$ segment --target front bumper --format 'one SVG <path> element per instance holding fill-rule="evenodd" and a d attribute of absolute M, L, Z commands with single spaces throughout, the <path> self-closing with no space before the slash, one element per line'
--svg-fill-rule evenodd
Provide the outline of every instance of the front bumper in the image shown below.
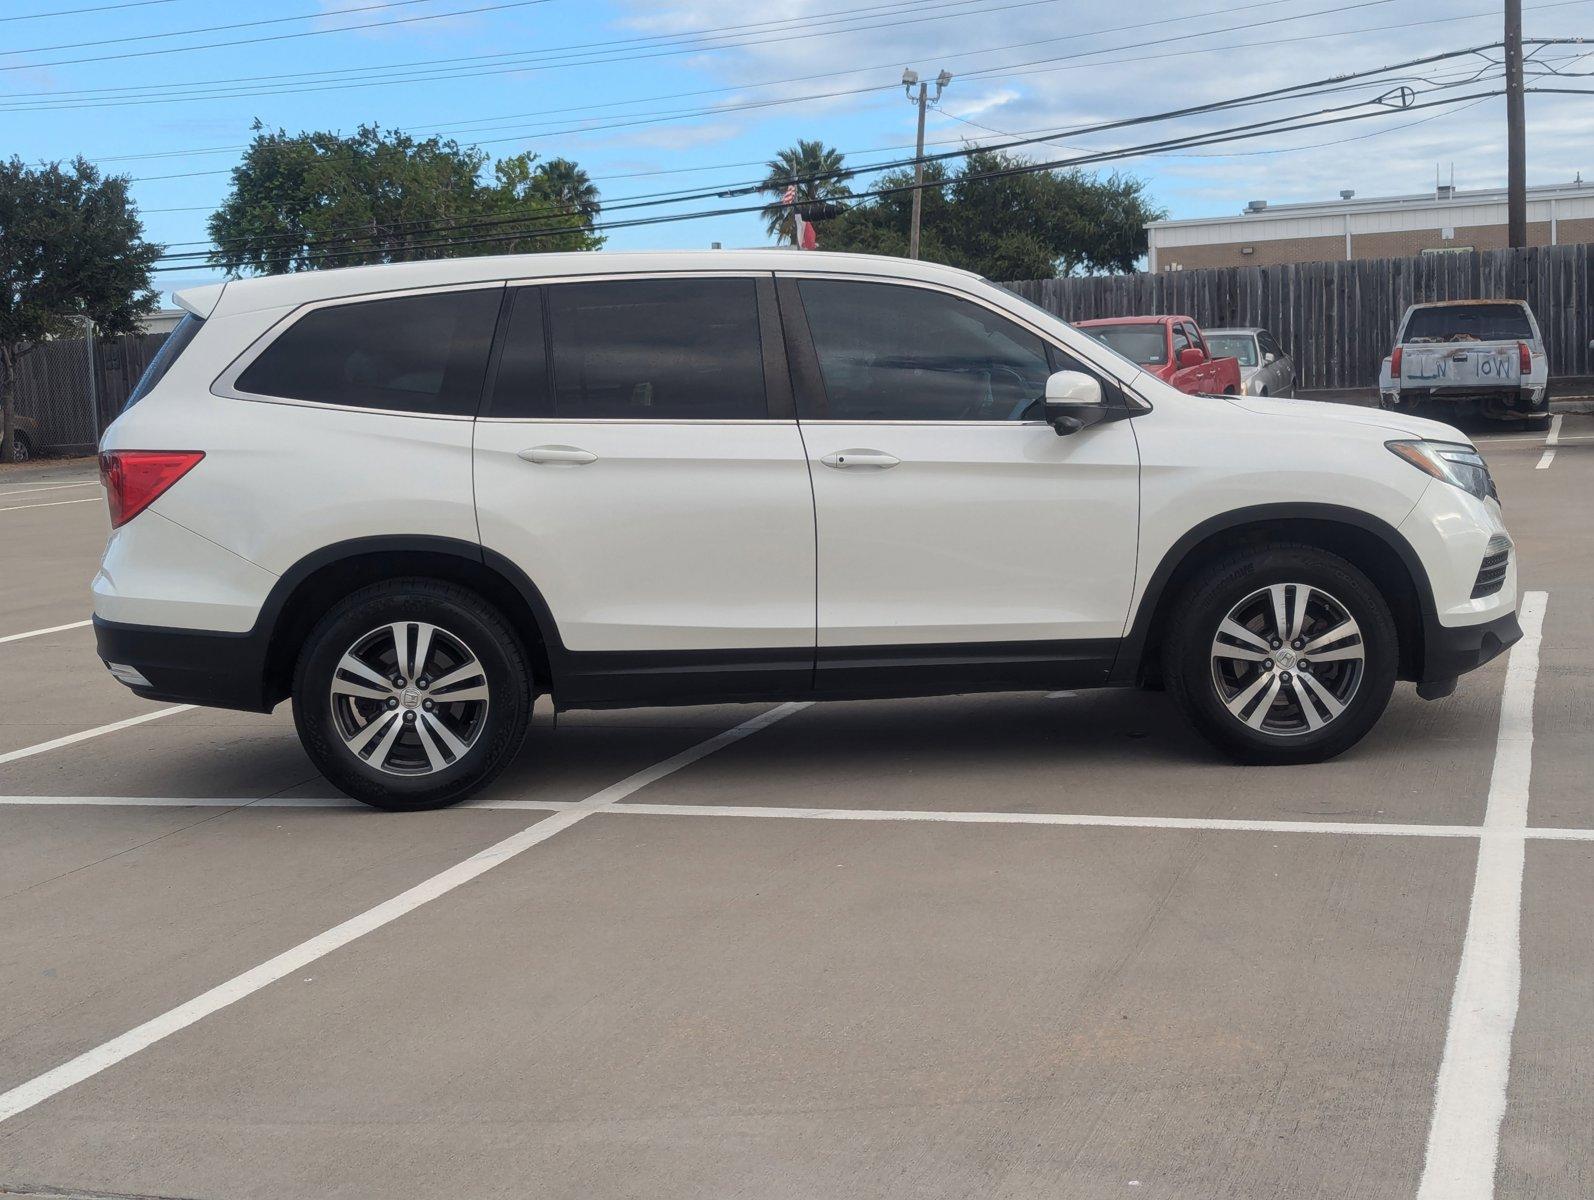
<path fill-rule="evenodd" d="M 1487 663 L 1505 651 L 1523 636 L 1515 611 L 1509 611 L 1494 619 L 1475 625 L 1448 627 L 1435 624 L 1426 630 L 1423 683 L 1450 681 Z"/>
<path fill-rule="evenodd" d="M 98 655 L 116 677 L 140 697 L 161 701 L 264 712 L 274 707 L 265 694 L 266 639 L 252 633 L 238 634 L 119 623 L 93 617 Z"/>

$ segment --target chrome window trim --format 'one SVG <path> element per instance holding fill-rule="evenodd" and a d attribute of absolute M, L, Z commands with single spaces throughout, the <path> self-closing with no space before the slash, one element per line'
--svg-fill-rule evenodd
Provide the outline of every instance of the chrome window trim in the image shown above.
<path fill-rule="evenodd" d="M 476 419 L 474 414 L 451 414 L 368 407 L 307 400 L 244 391 L 235 384 L 240 375 L 284 333 L 308 313 L 319 309 L 424 295 L 495 289 L 504 290 L 504 280 L 497 280 L 362 293 L 307 302 L 292 309 L 248 345 L 211 384 L 210 393 L 220 398 L 331 411 L 359 413 L 430 420 L 471 422 Z"/>

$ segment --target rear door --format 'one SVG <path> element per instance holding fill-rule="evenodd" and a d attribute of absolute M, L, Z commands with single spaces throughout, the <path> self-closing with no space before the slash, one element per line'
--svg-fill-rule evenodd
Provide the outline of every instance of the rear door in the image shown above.
<path fill-rule="evenodd" d="M 475 432 L 476 494 L 483 546 L 512 560 L 540 590 L 565 646 L 566 701 L 638 699 L 700 691 L 752 695 L 803 687 L 811 680 L 814 645 L 815 550 L 812 498 L 802 440 L 793 416 L 772 283 L 767 275 L 576 279 L 516 288 L 501 331 L 492 385 Z"/>
<path fill-rule="evenodd" d="M 1104 423 L 1063 438 L 1041 418 L 1045 381 L 1052 369 L 1083 368 L 1024 325 L 972 298 L 916 284 L 813 277 L 781 279 L 779 288 L 813 483 L 818 542 L 819 688 L 876 690 L 893 678 L 912 691 L 916 679 L 939 689 L 961 679 L 974 686 L 1101 682 L 1123 629 L 1133 580 L 1138 520 L 1138 457 L 1130 420 Z"/>

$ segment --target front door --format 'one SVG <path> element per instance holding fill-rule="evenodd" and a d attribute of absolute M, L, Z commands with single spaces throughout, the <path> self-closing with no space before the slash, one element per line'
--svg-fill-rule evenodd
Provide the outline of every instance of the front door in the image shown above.
<path fill-rule="evenodd" d="M 879 692 L 894 673 L 907 691 L 961 675 L 972 686 L 1101 683 L 1125 623 L 1134 577 L 1138 513 L 1138 456 L 1130 420 L 1102 424 L 1064 438 L 1041 419 L 1045 380 L 1052 370 L 1080 365 L 995 308 L 933 287 L 813 277 L 780 280 L 780 295 L 798 392 L 798 412 L 809 457 L 817 521 L 819 688 Z"/>
<path fill-rule="evenodd" d="M 803 443 L 791 410 L 772 280 L 767 276 L 577 280 L 516 289 L 484 414 L 475 424 L 475 488 L 483 547 L 511 559 L 541 591 L 565 650 L 556 667 L 567 703 L 639 701 L 701 693 L 756 696 L 808 687 L 813 664 L 815 560 L 812 501 Z"/>

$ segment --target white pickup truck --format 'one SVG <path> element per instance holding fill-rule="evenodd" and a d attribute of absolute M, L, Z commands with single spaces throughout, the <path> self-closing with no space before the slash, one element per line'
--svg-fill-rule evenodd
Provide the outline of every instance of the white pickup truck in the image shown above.
<path fill-rule="evenodd" d="M 1526 302 L 1511 300 L 1463 300 L 1413 305 L 1404 313 L 1390 357 L 1384 358 L 1380 373 L 1380 401 L 1383 408 L 1409 412 L 1426 402 L 1449 410 L 1442 419 L 1473 415 L 1492 419 L 1528 421 L 1530 429 L 1546 429 L 1550 422 L 1548 361 L 1537 320 Z"/>

